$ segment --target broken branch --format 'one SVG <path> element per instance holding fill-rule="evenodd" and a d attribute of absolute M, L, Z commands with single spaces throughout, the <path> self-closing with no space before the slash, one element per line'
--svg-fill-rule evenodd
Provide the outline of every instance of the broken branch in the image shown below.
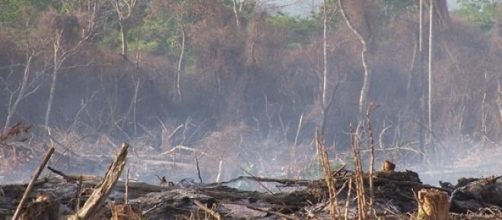
<path fill-rule="evenodd" d="M 42 171 L 51 157 L 54 151 L 54 147 L 51 147 L 46 154 L 42 162 L 36 171 L 29 183 L 17 207 L 13 217 L 12 219 L 15 220 L 19 217 L 22 208 L 27 199 L 29 194 L 32 190 L 36 180 L 37 180 Z"/>
<path fill-rule="evenodd" d="M 127 143 L 124 143 L 114 162 L 112 163 L 104 177 L 102 182 L 96 186 L 90 197 L 80 210 L 74 215 L 68 218 L 72 220 L 83 219 L 89 219 L 95 213 L 96 213 L 101 204 L 104 202 L 115 185 L 122 172 L 125 165 L 126 164 L 127 150 L 129 146 Z"/>

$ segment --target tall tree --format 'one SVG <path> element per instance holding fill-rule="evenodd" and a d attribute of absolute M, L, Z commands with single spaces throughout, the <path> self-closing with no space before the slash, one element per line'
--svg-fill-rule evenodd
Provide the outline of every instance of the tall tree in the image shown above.
<path fill-rule="evenodd" d="M 327 106 L 326 100 L 327 74 L 328 76 L 327 55 L 327 19 L 328 21 L 327 14 L 327 7 L 326 0 L 323 0 L 323 75 L 322 80 L 321 101 L 321 110 L 322 120 L 320 128 L 321 128 L 321 137 L 325 136 L 324 135 L 324 131 Z"/>
<path fill-rule="evenodd" d="M 367 100 L 369 89 L 369 84 L 371 73 L 369 67 L 368 68 L 367 55 L 368 49 L 367 40 L 361 33 L 357 28 L 355 28 L 347 14 L 344 7 L 343 8 L 342 0 L 339 0 L 338 2 L 341 13 L 347 25 L 359 41 L 362 47 L 361 54 L 361 59 L 364 71 L 363 78 L 363 83 L 360 94 L 359 99 L 359 112 L 362 117 L 366 109 L 367 105 Z M 367 39 L 372 35 L 369 29 L 366 33 Z"/>
<path fill-rule="evenodd" d="M 424 108 L 425 106 L 423 94 L 424 94 L 424 86 L 423 65 L 423 60 L 424 56 L 423 51 L 424 45 L 423 47 L 424 26 L 423 28 L 424 20 L 424 0 L 419 0 L 419 33 L 418 46 L 418 68 L 419 90 L 418 94 L 419 98 L 419 120 L 419 139 L 420 147 L 423 152 L 425 151 L 425 134 L 424 130 L 425 121 L 424 123 L 425 115 L 424 116 L 425 111 Z"/>
<path fill-rule="evenodd" d="M 429 33 L 428 60 L 428 119 L 429 139 L 429 143 L 432 144 L 433 127 L 432 120 L 432 95 L 433 97 L 432 90 L 432 75 L 433 47 L 433 43 L 434 11 L 434 4 L 430 4 L 429 7 Z"/>

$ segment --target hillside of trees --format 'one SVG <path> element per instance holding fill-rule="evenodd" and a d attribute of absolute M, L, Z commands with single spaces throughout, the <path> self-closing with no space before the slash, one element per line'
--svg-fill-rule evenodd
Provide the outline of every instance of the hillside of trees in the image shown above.
<path fill-rule="evenodd" d="M 251 173 L 258 174 L 264 170 L 295 175 L 308 175 L 308 168 L 294 173 L 289 166 L 308 167 L 315 153 L 313 140 L 316 129 L 322 130 L 328 151 L 335 161 L 344 161 L 350 148 L 349 127 L 369 112 L 375 143 L 383 158 L 409 163 L 454 160 L 458 152 L 490 151 L 501 147 L 502 137 L 502 6 L 499 1 L 458 0 L 458 8 L 454 11 L 447 10 L 445 1 L 436 1 L 433 13 L 432 40 L 429 44 L 429 1 L 424 0 L 422 34 L 420 41 L 419 1 L 385 0 L 328 0 L 304 16 L 296 17 L 263 0 L 9 0 L 0 2 L 0 123 L 5 130 L 20 121 L 32 126 L 30 139 L 35 147 L 43 148 L 42 143 L 50 143 L 63 152 L 71 151 L 80 154 L 110 154 L 120 142 L 130 142 L 138 154 L 158 154 L 180 146 L 197 149 L 215 157 L 201 161 L 207 167 L 218 167 L 218 161 L 235 162 Z M 241 171 L 239 167 L 225 174 L 229 178 Z M 366 97 L 360 98 L 366 81 Z M 429 90 L 429 59 L 431 77 Z"/>

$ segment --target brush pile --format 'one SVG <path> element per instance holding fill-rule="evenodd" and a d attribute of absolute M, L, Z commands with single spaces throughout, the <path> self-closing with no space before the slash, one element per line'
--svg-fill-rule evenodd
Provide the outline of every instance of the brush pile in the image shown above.
<path fill-rule="evenodd" d="M 181 219 L 185 218 L 208 219 L 227 219 L 242 218 L 265 219 L 305 219 L 309 218 L 328 219 L 329 193 L 324 180 L 299 180 L 277 179 L 243 176 L 229 181 L 209 184 L 201 184 L 191 180 L 168 184 L 164 182 L 158 185 L 137 182 L 117 181 L 101 204 L 99 203 L 92 214 L 92 219 Z M 494 177 L 479 179 L 461 179 L 457 185 L 443 183 L 441 188 L 422 184 L 416 172 L 408 171 L 400 172 L 388 171 L 374 172 L 374 202 L 371 215 L 399 218 L 417 212 L 417 201 L 414 193 L 424 189 L 433 189 L 446 192 L 450 199 L 452 216 L 459 218 L 468 216 L 487 217 L 501 217 L 502 197 L 502 183 L 499 177 Z M 35 182 L 33 191 L 29 195 L 29 202 L 23 206 L 20 219 L 54 219 L 49 216 L 59 216 L 70 218 L 82 209 L 95 189 L 101 186 L 104 178 L 93 176 L 73 176 L 64 174 L 51 167 L 51 170 L 59 176 L 39 179 Z M 356 203 L 359 198 L 354 198 L 355 188 L 351 179 L 355 177 L 353 172 L 340 169 L 331 175 L 336 179 L 337 207 L 341 216 L 356 217 Z M 6 185 L 0 187 L 0 219 L 10 219 L 26 188 L 26 184 Z M 229 186 L 241 181 L 260 183 L 263 189 L 259 191 L 244 191 Z M 364 182 L 368 183 L 369 176 L 364 174 Z"/>

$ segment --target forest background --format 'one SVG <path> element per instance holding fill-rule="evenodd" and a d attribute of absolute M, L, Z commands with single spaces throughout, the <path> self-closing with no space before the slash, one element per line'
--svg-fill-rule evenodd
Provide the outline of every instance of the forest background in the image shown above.
<path fill-rule="evenodd" d="M 434 1 L 432 30 L 429 21 L 429 1 L 423 0 L 422 38 L 420 38 L 420 1 L 388 0 L 360 0 L 342 1 L 346 17 L 365 42 L 364 47 L 345 21 L 339 1 L 327 0 L 313 6 L 300 15 L 289 13 L 283 6 L 302 2 L 297 0 L 287 4 L 277 1 L 243 0 L 5 0 L 0 2 L 0 123 L 5 131 L 21 120 L 32 127 L 27 140 L 31 148 L 41 150 L 52 144 L 64 155 L 110 155 L 121 142 L 131 142 L 136 156 L 161 155 L 174 149 L 189 149 L 201 158 L 204 179 L 213 180 L 219 165 L 225 164 L 224 178 L 229 179 L 245 171 L 258 175 L 312 178 L 317 175 L 313 142 L 315 130 L 321 127 L 325 143 L 334 163 L 343 164 L 350 160 L 350 123 L 356 123 L 369 112 L 379 161 L 389 159 L 405 167 L 419 166 L 425 170 L 437 167 L 493 165 L 502 151 L 502 6 L 498 0 L 457 0 L 454 9 L 448 11 L 446 0 Z M 71 162 L 60 160 L 59 165 L 75 172 L 92 172 L 91 168 L 71 167 Z M 136 175 L 148 180 L 156 177 L 149 173 Z M 170 171 L 171 177 L 187 175 L 180 171 Z M 2 169 L 12 165 L 11 160 L 3 160 Z M 366 49 L 365 58 L 361 58 L 362 49 Z M 176 160 L 170 153 L 166 158 Z M 360 102 L 363 92 L 367 96 Z"/>

